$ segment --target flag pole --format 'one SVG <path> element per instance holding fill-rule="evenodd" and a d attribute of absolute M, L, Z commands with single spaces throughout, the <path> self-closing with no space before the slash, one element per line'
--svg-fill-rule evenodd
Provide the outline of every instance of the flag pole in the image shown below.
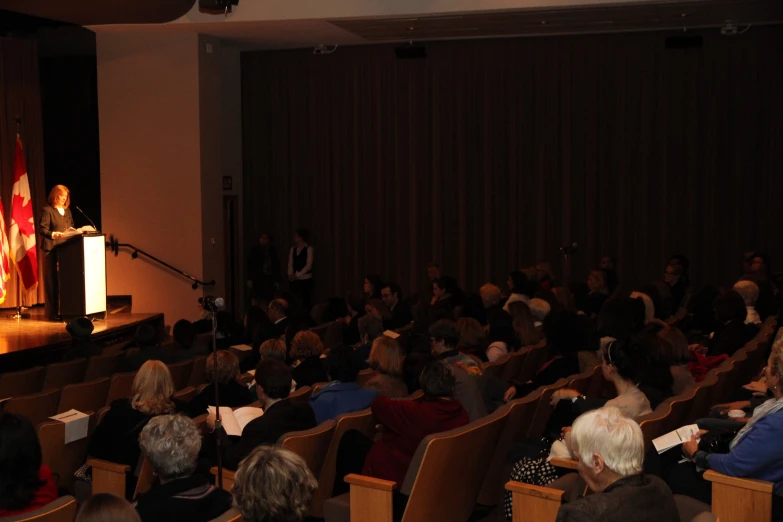
<path fill-rule="evenodd" d="M 22 312 L 23 303 L 22 300 L 22 296 L 24 289 L 22 283 L 20 274 L 18 270 L 15 270 L 17 282 L 17 304 L 16 313 L 9 315 L 9 319 L 13 319 L 18 320 L 31 318 L 31 314 Z M 17 114 L 16 121 L 16 137 L 19 138 L 21 133 L 21 118 Z"/>

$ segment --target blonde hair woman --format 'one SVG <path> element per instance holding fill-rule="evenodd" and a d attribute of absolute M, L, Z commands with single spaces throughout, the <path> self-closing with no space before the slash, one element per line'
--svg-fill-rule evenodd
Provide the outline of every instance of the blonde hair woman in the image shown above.
<path fill-rule="evenodd" d="M 404 397 L 408 395 L 407 387 L 402 377 L 403 373 L 403 368 L 404 353 L 397 341 L 385 336 L 380 336 L 373 341 L 368 363 L 377 373 L 374 377 L 367 382 L 364 387 L 374 389 L 380 394 L 392 398 Z"/>
<path fill-rule="evenodd" d="M 142 365 L 133 381 L 131 397 L 114 400 L 109 409 L 96 429 L 88 448 L 88 455 L 91 457 L 129 466 L 132 471 L 127 475 L 126 486 L 131 493 L 135 487 L 136 478 L 133 473 L 137 466 L 141 452 L 138 439 L 140 433 L 149 420 L 158 415 L 175 412 L 175 405 L 171 398 L 174 391 L 174 387 L 169 370 L 161 361 L 149 360 Z"/>
<path fill-rule="evenodd" d="M 535 326 L 534 319 L 528 304 L 522 301 L 515 301 L 509 307 L 509 312 L 512 318 L 512 324 L 514 331 L 522 346 L 530 346 L 537 345 L 541 339 L 541 334 Z"/>

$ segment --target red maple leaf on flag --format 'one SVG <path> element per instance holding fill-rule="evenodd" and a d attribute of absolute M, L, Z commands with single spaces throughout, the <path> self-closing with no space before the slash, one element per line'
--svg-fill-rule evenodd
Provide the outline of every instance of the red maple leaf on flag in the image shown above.
<path fill-rule="evenodd" d="M 22 216 L 27 214 L 23 209 L 31 205 L 29 199 L 26 206 L 22 197 L 14 193 L 12 203 L 12 216 Z M 20 233 L 26 236 L 35 236 L 34 224 L 31 220 L 27 221 L 17 222 Z M 30 210 L 28 215 L 32 215 L 32 210 Z"/>

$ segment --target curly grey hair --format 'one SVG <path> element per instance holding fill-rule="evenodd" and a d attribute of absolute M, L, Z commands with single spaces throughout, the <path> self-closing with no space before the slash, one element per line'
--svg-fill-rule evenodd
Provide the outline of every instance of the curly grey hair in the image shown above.
<path fill-rule="evenodd" d="M 232 492 L 235 506 L 246 522 L 301 522 L 307 514 L 314 493 L 319 485 L 301 457 L 290 451 L 271 446 L 260 446 L 242 461 L 236 474 Z"/>
<path fill-rule="evenodd" d="M 192 419 L 179 415 L 162 415 L 152 418 L 143 429 L 139 437 L 139 444 L 144 454 L 163 481 L 168 481 L 189 476 L 195 471 L 199 452 L 201 448 L 201 438 L 198 428 Z"/>

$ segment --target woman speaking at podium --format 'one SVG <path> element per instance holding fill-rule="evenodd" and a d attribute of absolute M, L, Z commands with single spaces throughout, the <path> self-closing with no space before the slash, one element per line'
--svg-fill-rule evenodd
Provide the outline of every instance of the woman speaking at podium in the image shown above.
<path fill-rule="evenodd" d="M 57 258 L 53 250 L 55 246 L 64 240 L 64 233 L 73 229 L 74 222 L 70 208 L 70 193 L 66 186 L 56 184 L 49 193 L 48 205 L 43 208 L 39 223 L 39 232 L 42 237 L 41 248 L 44 254 L 44 279 L 45 301 L 45 312 L 48 319 L 53 321 L 58 320 L 59 310 L 58 282 L 57 277 Z"/>

